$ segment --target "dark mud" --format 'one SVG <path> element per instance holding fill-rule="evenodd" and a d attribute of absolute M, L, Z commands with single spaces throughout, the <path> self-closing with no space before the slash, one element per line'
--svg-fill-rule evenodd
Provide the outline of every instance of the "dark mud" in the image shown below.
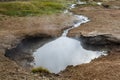
<path fill-rule="evenodd" d="M 9 49 L 6 50 L 5 55 L 6 57 L 10 58 L 10 59 L 15 61 L 16 63 L 24 68 L 29 69 L 32 67 L 31 64 L 33 62 L 34 58 L 32 55 L 35 50 L 42 46 L 46 43 L 56 38 L 50 37 L 33 37 L 29 36 L 27 37 L 20 42 L 15 48 Z"/>
<path fill-rule="evenodd" d="M 82 46 L 86 49 L 96 51 L 97 50 L 101 50 L 110 51 L 116 49 L 120 49 L 120 40 L 116 38 L 111 35 L 107 34 L 102 34 L 104 35 L 89 36 L 81 36 L 80 39 L 81 43 L 82 41 Z"/>

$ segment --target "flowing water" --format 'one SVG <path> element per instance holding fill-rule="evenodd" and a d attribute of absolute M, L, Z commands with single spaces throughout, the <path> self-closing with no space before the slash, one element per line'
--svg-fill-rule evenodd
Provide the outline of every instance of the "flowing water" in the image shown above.
<path fill-rule="evenodd" d="M 36 67 L 43 67 L 47 69 L 52 73 L 58 73 L 66 68 L 67 66 L 72 65 L 74 66 L 85 63 L 89 63 L 92 60 L 101 56 L 101 55 L 105 55 L 105 53 L 101 51 L 93 51 L 87 50 L 82 47 L 81 42 L 75 39 L 74 39 L 67 37 L 67 35 L 69 31 L 70 30 L 74 28 L 78 27 L 82 24 L 87 22 L 90 21 L 87 17 L 80 15 L 78 15 L 70 14 L 76 17 L 76 20 L 74 24 L 68 29 L 64 30 L 63 35 L 62 33 L 61 37 L 57 38 L 57 39 L 50 42 L 37 49 L 33 54 L 34 59 L 34 63 L 33 66 Z M 72 4 L 69 9 L 75 8 L 76 4 Z M 64 14 L 65 13 L 69 13 L 69 10 L 65 10 Z M 79 0 L 79 4 L 82 4 L 84 3 L 81 3 Z"/>

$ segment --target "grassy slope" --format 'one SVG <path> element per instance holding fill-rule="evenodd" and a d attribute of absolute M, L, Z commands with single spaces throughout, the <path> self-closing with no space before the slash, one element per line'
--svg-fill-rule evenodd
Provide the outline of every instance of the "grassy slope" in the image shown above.
<path fill-rule="evenodd" d="M 23 16 L 36 15 L 49 14 L 58 13 L 65 9 L 67 7 L 68 1 L 66 0 L 32 0 L 30 1 L 19 1 L 5 2 L 0 2 L 0 13 L 5 15 L 14 16 Z"/>

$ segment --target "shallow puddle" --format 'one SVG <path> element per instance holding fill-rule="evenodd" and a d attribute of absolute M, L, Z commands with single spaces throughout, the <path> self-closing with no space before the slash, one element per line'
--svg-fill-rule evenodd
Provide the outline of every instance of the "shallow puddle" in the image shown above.
<path fill-rule="evenodd" d="M 94 51 L 86 50 L 83 48 L 82 47 L 80 41 L 70 38 L 66 37 L 59 37 L 59 38 L 46 44 L 38 49 L 33 53 L 34 59 L 34 67 L 43 67 L 47 69 L 52 73 L 58 73 L 62 70 L 63 70 L 69 65 L 74 65 L 72 66 L 78 65 L 84 63 L 88 63 L 92 60 L 101 56 L 101 55 L 105 55 L 105 53 L 101 51 Z"/>

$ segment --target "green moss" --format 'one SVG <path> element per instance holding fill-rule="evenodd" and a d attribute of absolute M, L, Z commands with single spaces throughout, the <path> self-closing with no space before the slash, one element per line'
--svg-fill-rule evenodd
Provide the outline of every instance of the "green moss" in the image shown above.
<path fill-rule="evenodd" d="M 46 69 L 42 67 L 37 67 L 39 68 L 33 68 L 32 71 L 34 73 L 50 73 L 49 70 Z"/>

